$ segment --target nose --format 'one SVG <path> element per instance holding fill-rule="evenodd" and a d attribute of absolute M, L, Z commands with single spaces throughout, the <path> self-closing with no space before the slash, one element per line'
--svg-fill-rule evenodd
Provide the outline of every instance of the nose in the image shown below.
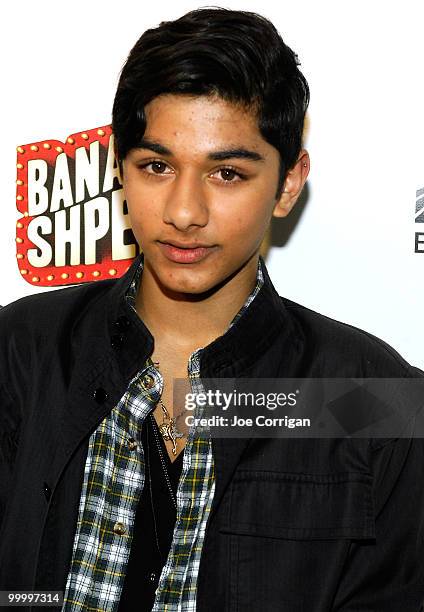
<path fill-rule="evenodd" d="M 204 226 L 208 223 L 209 213 L 206 198 L 205 187 L 202 183 L 202 179 L 197 175 L 193 169 L 186 169 L 177 175 L 173 181 L 168 194 L 164 208 L 163 219 L 165 223 L 174 225 L 179 231 L 187 231 L 192 226 Z"/>

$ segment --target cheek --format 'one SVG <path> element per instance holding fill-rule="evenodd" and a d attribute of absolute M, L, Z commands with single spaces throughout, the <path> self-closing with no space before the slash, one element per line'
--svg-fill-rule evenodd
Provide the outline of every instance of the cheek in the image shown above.
<path fill-rule="evenodd" d="M 275 192 L 269 187 L 274 183 L 261 177 L 257 181 L 246 187 L 237 191 L 235 195 L 231 195 L 225 202 L 221 201 L 217 202 L 214 211 L 220 226 L 225 233 L 235 233 L 244 231 L 249 235 L 255 236 L 265 231 L 275 205 Z"/>
<path fill-rule="evenodd" d="M 146 194 L 141 195 L 139 190 L 134 190 L 127 188 L 124 192 L 130 221 L 132 225 L 136 224 L 142 227 L 158 221 L 160 217 L 159 207 L 155 202 L 153 198 L 151 198 Z"/>
<path fill-rule="evenodd" d="M 240 236 L 245 236 L 246 242 L 250 241 L 255 242 L 258 236 L 264 232 L 267 226 L 270 207 L 264 206 L 263 204 L 259 205 L 257 201 L 236 210 L 232 210 L 230 214 L 223 215 L 219 215 L 219 219 L 217 223 L 220 233 L 228 237 L 236 237 L 240 240 Z"/>

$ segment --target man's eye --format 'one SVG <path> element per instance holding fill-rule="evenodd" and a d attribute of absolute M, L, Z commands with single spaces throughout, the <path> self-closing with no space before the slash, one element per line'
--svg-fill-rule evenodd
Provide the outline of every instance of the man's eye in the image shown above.
<path fill-rule="evenodd" d="M 228 168 L 222 168 L 217 171 L 217 174 L 220 174 L 223 181 L 228 182 L 237 182 L 242 179 L 245 178 L 240 173 L 235 171 L 234 169 Z"/>
<path fill-rule="evenodd" d="M 169 173 L 165 171 L 168 167 L 166 163 L 159 161 L 151 161 L 153 162 L 143 163 L 145 164 L 140 164 L 139 168 L 144 171 L 145 171 L 149 174 L 167 174 Z"/>
<path fill-rule="evenodd" d="M 148 165 L 152 167 L 153 172 L 156 174 L 162 174 L 164 173 L 167 166 L 162 162 L 152 162 L 149 164 Z"/>

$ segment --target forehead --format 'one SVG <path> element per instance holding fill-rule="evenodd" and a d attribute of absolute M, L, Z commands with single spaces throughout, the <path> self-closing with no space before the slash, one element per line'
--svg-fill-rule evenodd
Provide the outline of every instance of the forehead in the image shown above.
<path fill-rule="evenodd" d="M 165 94 L 154 99 L 145 107 L 146 121 L 146 128 L 144 137 L 150 140 L 158 141 L 176 151 L 177 149 L 204 152 L 227 144 L 245 146 L 265 154 L 268 148 L 273 149 L 263 138 L 260 132 L 256 115 L 254 111 L 237 104 L 229 102 L 217 96 L 200 96 Z"/>

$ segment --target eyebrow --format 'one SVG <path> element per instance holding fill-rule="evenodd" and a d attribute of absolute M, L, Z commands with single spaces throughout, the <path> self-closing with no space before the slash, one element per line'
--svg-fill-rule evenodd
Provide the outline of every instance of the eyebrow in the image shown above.
<path fill-rule="evenodd" d="M 255 161 L 265 161 L 264 157 L 255 151 L 249 150 L 245 148 L 238 148 L 236 147 L 225 150 L 209 152 L 207 156 L 208 160 L 220 161 L 234 158 L 245 159 Z M 143 138 L 137 144 L 135 148 L 140 149 L 148 149 L 160 155 L 173 156 L 173 152 L 162 144 Z"/>

